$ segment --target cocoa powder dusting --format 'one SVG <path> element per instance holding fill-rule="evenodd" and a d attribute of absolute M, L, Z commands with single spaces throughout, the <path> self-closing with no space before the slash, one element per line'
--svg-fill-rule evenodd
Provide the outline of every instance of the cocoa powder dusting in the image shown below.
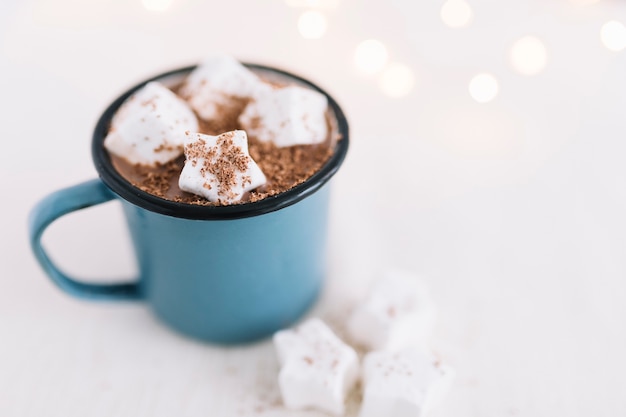
<path fill-rule="evenodd" d="M 332 150 L 326 144 L 316 145 L 301 145 L 280 148 L 270 142 L 260 142 L 255 139 L 250 141 L 249 149 L 250 155 L 257 163 L 268 179 L 268 184 L 250 192 L 249 201 L 254 202 L 285 191 L 303 182 L 319 170 L 332 154 Z"/>
<path fill-rule="evenodd" d="M 227 96 L 225 97 L 230 105 L 218 107 L 217 117 L 213 120 L 209 121 L 198 118 L 200 133 L 204 133 L 212 135 L 217 135 L 232 130 L 232 126 L 238 126 L 237 119 L 247 105 L 249 100 L 245 98 Z"/>

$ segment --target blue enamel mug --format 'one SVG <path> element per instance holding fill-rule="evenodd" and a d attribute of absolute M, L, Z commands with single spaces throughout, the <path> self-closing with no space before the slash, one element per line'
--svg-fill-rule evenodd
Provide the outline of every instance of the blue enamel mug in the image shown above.
<path fill-rule="evenodd" d="M 333 155 L 321 169 L 305 182 L 283 193 L 257 202 L 228 206 L 200 206 L 164 200 L 134 187 L 115 170 L 103 145 L 112 117 L 121 104 L 135 91 L 150 81 L 175 82 L 190 72 L 195 67 L 186 67 L 151 78 L 124 93 L 109 106 L 98 121 L 93 135 L 92 157 L 100 178 L 55 192 L 45 198 L 32 210 L 29 222 L 30 241 L 34 254 L 46 273 L 62 290 L 76 297 L 92 300 L 140 300 L 148 303 L 157 317 L 172 328 L 189 336 L 211 342 L 228 344 L 255 341 L 291 324 L 306 312 L 316 300 L 324 281 L 326 265 L 326 248 L 329 189 L 328 182 L 342 164 L 349 146 L 348 124 L 339 106 L 326 92 L 310 82 L 287 72 L 259 65 L 245 64 L 254 71 L 309 87 L 326 95 L 339 139 L 334 145 Z M 136 280 L 126 283 L 87 283 L 66 274 L 52 262 L 41 243 L 42 234 L 53 221 L 74 211 L 111 201 L 120 200 L 127 221 L 139 268 L 139 275 Z"/>

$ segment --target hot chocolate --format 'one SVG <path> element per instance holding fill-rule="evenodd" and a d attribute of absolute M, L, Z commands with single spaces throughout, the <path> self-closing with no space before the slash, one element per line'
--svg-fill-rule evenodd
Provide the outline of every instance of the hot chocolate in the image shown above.
<path fill-rule="evenodd" d="M 321 168 L 332 155 L 338 136 L 333 113 L 324 107 L 321 120 L 324 126 L 307 126 L 311 119 L 308 113 L 298 114 L 296 122 L 304 122 L 303 126 L 295 126 L 301 130 L 293 146 L 266 139 L 268 130 L 270 139 L 275 133 L 270 129 L 263 130 L 263 123 L 270 123 L 253 114 L 256 109 L 248 107 L 257 100 L 258 93 L 254 92 L 241 97 L 227 92 L 227 105 L 219 105 L 225 103 L 224 96 L 213 98 L 218 105 L 210 108 L 210 115 L 205 110 L 207 103 L 194 98 L 191 88 L 204 89 L 203 81 L 193 80 L 198 75 L 192 74 L 181 80 L 159 80 L 186 103 L 189 103 L 197 119 L 197 128 L 194 133 L 216 136 L 230 131 L 243 130 L 247 132 L 247 144 L 249 155 L 262 171 L 266 180 L 264 184 L 244 193 L 242 199 L 235 201 L 211 201 L 202 196 L 182 190 L 178 182 L 185 163 L 185 154 L 172 158 L 166 162 L 159 162 L 159 158 L 152 158 L 158 162 L 138 163 L 131 161 L 121 152 L 109 152 L 114 167 L 126 180 L 138 188 L 155 196 L 177 202 L 200 205 L 219 205 L 255 202 L 282 193 L 305 181 Z M 263 99 L 258 99 L 258 103 L 266 103 L 270 106 L 277 102 L 270 94 L 279 89 L 282 95 L 294 82 L 285 78 L 279 78 L 273 74 L 256 72 L 260 85 L 255 88 L 265 89 Z M 163 150 L 169 151 L 179 146 L 164 142 L 153 148 L 156 155 Z M 316 142 L 307 138 L 316 128 L 326 136 Z M 281 120 L 275 129 L 283 129 L 289 123 L 294 123 L 293 112 L 287 109 L 292 120 Z M 114 118 L 110 132 L 116 131 Z M 244 112 L 249 113 L 245 119 L 241 117 Z M 297 94 L 305 88 L 297 87 Z M 293 131 L 287 130 L 287 137 Z M 191 129 L 186 129 L 188 136 Z M 148 102 L 141 104 L 154 105 Z M 275 117 L 272 113 L 268 118 Z"/>

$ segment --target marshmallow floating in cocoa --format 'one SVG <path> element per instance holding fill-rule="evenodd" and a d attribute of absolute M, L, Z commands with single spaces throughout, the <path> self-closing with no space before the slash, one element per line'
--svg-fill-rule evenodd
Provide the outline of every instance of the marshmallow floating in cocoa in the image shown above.
<path fill-rule="evenodd" d="M 326 120 L 327 100 L 323 94 L 313 90 L 297 86 L 289 86 L 280 88 L 268 88 L 260 90 L 250 101 L 239 118 L 240 125 L 251 135 L 264 142 L 272 142 L 279 147 L 318 144 L 326 140 L 328 132 Z"/>
<path fill-rule="evenodd" d="M 201 118 L 208 120 L 214 120 L 241 107 L 245 106 L 245 101 L 254 95 L 259 89 L 270 88 L 267 84 L 262 81 L 252 72 L 231 56 L 219 55 L 208 58 L 189 74 L 180 89 L 180 93 Z"/>
<path fill-rule="evenodd" d="M 344 404 L 346 395 L 356 382 L 358 375 L 358 359 L 355 351 L 349 346 L 345 344 L 319 319 L 311 319 L 292 330 L 284 330 L 275 334 L 274 341 L 279 361 L 282 367 L 279 374 L 279 386 L 285 406 L 292 409 L 314 408 L 336 415 L 342 415 L 344 411 Z"/>
<path fill-rule="evenodd" d="M 435 323 L 436 309 L 426 286 L 410 273 L 399 271 L 387 271 L 379 280 L 375 282 L 365 300 L 357 306 L 349 318 L 347 324 L 348 333 L 352 341 L 370 350 L 398 350 L 408 347 L 420 347 L 425 349 Z"/>
<path fill-rule="evenodd" d="M 366 355 L 363 365 L 363 382 L 364 388 L 362 405 L 359 417 L 424 417 L 443 400 L 452 383 L 455 374 L 453 370 L 431 355 L 415 349 L 409 349 L 395 353 L 382 351 L 372 352 Z"/>
<path fill-rule="evenodd" d="M 246 131 L 237 130 L 214 136 L 189 132 L 184 147 L 186 160 L 179 178 L 179 186 L 181 190 L 199 195 L 212 202 L 232 203 L 241 200 L 245 192 L 252 190 L 266 183 L 266 177 L 253 159 L 249 155 Z"/>
<path fill-rule="evenodd" d="M 104 145 L 109 152 L 127 160 L 130 164 L 152 165 L 165 163 L 181 155 L 186 131 L 198 131 L 198 122 L 193 112 L 184 101 L 179 98 L 170 90 L 158 82 L 150 82 L 136 92 L 122 104 L 112 120 L 110 129 L 104 141 Z"/>

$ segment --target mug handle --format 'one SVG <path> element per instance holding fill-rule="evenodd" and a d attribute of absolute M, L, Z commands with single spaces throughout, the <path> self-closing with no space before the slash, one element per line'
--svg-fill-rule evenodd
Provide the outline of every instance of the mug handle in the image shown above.
<path fill-rule="evenodd" d="M 31 247 L 38 261 L 52 281 L 65 292 L 79 298 L 98 300 L 136 300 L 142 298 L 139 289 L 138 282 L 133 282 L 114 284 L 94 284 L 81 282 L 70 277 L 64 273 L 52 262 L 42 246 L 41 239 L 44 231 L 55 220 L 65 215 L 78 210 L 107 202 L 115 198 L 115 194 L 108 189 L 98 178 L 77 185 L 54 192 L 39 202 L 30 213 L 29 222 L 29 235 Z"/>

